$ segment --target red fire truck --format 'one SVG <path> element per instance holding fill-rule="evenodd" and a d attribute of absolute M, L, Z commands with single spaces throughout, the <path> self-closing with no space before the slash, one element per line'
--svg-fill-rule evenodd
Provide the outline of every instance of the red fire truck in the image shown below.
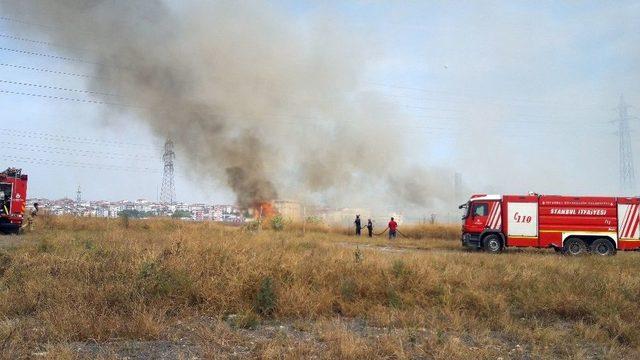
<path fill-rule="evenodd" d="M 0 173 L 0 233 L 17 233 L 22 225 L 24 212 L 26 207 L 27 175 L 22 174 L 20 169 L 10 168 Z"/>
<path fill-rule="evenodd" d="M 541 195 L 536 194 L 522 195 L 472 195 L 468 202 L 459 207 L 466 210 L 463 217 L 462 238 L 463 246 L 483 249 L 488 252 L 499 253 L 506 247 L 526 247 L 553 248 L 557 251 L 572 255 L 578 255 L 589 252 L 602 255 L 613 255 L 618 250 L 638 250 L 640 246 L 640 197 L 596 197 Z"/>

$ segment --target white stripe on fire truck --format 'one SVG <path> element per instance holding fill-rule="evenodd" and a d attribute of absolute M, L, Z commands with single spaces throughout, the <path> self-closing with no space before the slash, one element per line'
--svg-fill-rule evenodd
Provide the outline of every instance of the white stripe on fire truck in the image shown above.
<path fill-rule="evenodd" d="M 497 204 L 493 204 L 491 214 L 488 222 L 489 228 L 493 229 L 494 228 L 493 226 L 495 219 L 495 218 L 497 211 Z"/>
<path fill-rule="evenodd" d="M 630 231 L 632 226 L 635 222 L 637 215 L 638 206 L 633 204 L 630 208 L 630 212 L 629 210 L 630 215 L 624 225 L 623 232 L 623 237 L 628 238 L 631 236 Z"/>
<path fill-rule="evenodd" d="M 496 204 L 492 204 L 491 206 L 491 210 L 489 213 L 489 217 L 487 220 L 487 225 L 490 229 L 493 222 L 493 217 L 495 216 L 496 210 Z"/>
<path fill-rule="evenodd" d="M 629 222 L 630 223 L 628 232 L 627 233 L 627 237 L 630 238 L 635 237 L 636 229 L 637 229 L 640 218 L 638 215 L 638 205 L 635 206 L 635 211 L 633 215 L 633 216 Z"/>
<path fill-rule="evenodd" d="M 624 230 L 631 211 L 632 205 L 626 205 L 625 208 L 624 216 L 623 217 L 623 221 L 621 222 L 619 230 L 621 238 L 622 237 L 624 237 Z"/>
<path fill-rule="evenodd" d="M 491 228 L 494 229 L 496 228 L 499 212 L 499 204 L 496 204 L 495 209 L 496 207 L 496 209 L 493 220 L 491 226 L 492 224 Z"/>
<path fill-rule="evenodd" d="M 491 227 L 495 210 L 495 204 L 492 204 L 490 213 L 488 218 L 487 225 L 490 229 Z"/>
<path fill-rule="evenodd" d="M 622 225 L 622 237 L 625 238 L 631 237 L 630 236 L 631 225 L 635 222 L 636 213 L 638 209 L 638 205 L 631 205 L 630 207 L 629 205 L 629 210 L 628 217 L 627 215 L 624 222 Z"/>
<path fill-rule="evenodd" d="M 500 217 L 500 204 L 496 203 L 494 206 L 494 211 L 492 212 L 492 216 L 489 224 L 491 229 L 495 229 L 497 228 L 497 224 Z"/>
<path fill-rule="evenodd" d="M 501 208 L 501 204 L 498 204 L 498 208 L 496 224 L 496 229 L 502 228 L 501 227 L 502 223 Z"/>

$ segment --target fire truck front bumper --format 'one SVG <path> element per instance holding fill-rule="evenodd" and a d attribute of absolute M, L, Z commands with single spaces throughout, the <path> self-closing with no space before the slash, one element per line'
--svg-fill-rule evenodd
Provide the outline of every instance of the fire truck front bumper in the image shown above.
<path fill-rule="evenodd" d="M 462 246 L 465 247 L 472 248 L 476 249 L 481 247 L 479 234 L 477 234 L 463 233 L 461 238 Z"/>

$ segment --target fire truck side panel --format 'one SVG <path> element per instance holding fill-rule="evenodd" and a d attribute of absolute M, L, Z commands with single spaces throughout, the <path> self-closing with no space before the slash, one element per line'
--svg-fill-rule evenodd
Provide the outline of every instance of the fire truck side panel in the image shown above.
<path fill-rule="evenodd" d="M 610 197 L 577 197 L 555 196 L 540 196 L 540 232 L 541 236 L 540 247 L 552 246 L 561 247 L 566 239 L 572 236 L 581 237 L 607 237 L 616 242 L 617 238 L 617 217 L 616 198 Z"/>
<path fill-rule="evenodd" d="M 504 227 L 503 231 L 507 239 L 507 246 L 516 246 L 525 247 L 538 245 L 538 196 L 521 196 L 505 195 L 503 198 L 503 205 Z"/>
<path fill-rule="evenodd" d="M 640 199 L 636 198 L 620 198 L 618 201 L 618 205 L 617 209 L 619 218 L 618 219 L 618 237 L 619 235 L 618 246 L 619 249 L 627 250 L 640 248 Z"/>

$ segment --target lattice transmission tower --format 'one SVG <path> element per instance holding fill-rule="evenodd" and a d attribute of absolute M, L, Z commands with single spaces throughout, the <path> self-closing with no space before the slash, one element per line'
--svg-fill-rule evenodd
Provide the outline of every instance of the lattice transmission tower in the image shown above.
<path fill-rule="evenodd" d="M 630 133 L 628 109 L 629 107 L 625 102 L 623 96 L 620 97 L 620 102 L 617 109 L 618 113 L 618 118 L 616 121 L 618 125 L 619 147 L 620 173 L 620 190 L 625 195 L 632 195 L 636 190 L 636 182 Z"/>
<path fill-rule="evenodd" d="M 166 204 L 173 204 L 175 201 L 175 193 L 174 170 L 174 162 L 175 158 L 174 145 L 173 140 L 167 139 L 164 146 L 163 160 L 164 164 L 163 178 L 161 190 L 160 201 Z"/>

